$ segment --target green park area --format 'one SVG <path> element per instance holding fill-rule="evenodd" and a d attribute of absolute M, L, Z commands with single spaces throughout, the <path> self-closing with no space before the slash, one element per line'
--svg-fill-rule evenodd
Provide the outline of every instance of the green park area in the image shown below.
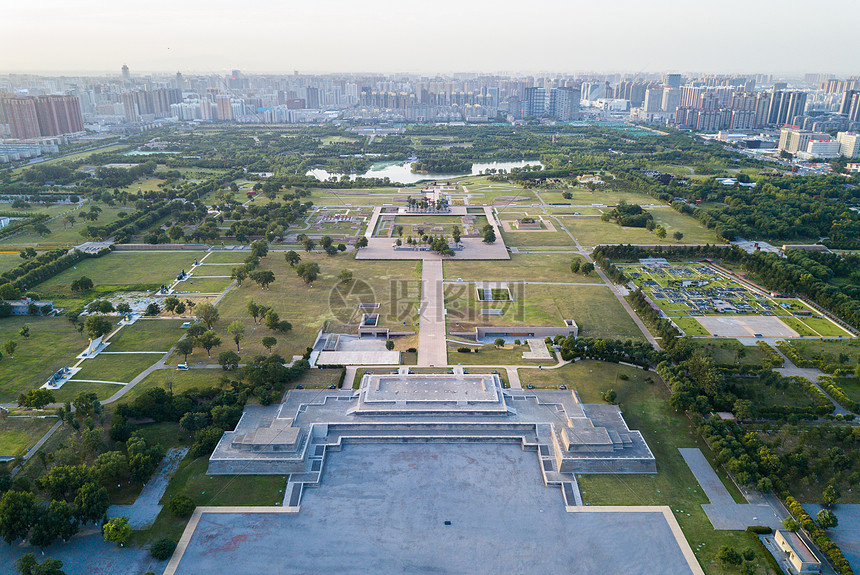
<path fill-rule="evenodd" d="M 182 320 L 153 319 L 142 318 L 131 325 L 124 326 L 109 339 L 110 344 L 106 350 L 110 352 L 138 352 L 142 351 L 167 352 L 173 344 L 175 344 L 184 333 L 185 329 L 181 328 Z"/>
<path fill-rule="evenodd" d="M 454 258 L 444 261 L 443 265 L 445 282 L 453 282 L 461 279 L 465 282 L 513 282 L 520 281 L 582 283 L 601 283 L 600 278 L 594 273 L 587 275 L 575 274 L 570 271 L 570 264 L 575 260 L 585 264 L 584 258 L 578 254 L 560 253 L 540 253 L 536 254 L 511 254 L 511 258 L 503 263 L 492 261 L 465 261 Z"/>
<path fill-rule="evenodd" d="M 0 274 L 16 267 L 21 264 L 23 260 L 21 259 L 18 251 L 7 251 L 3 252 L 0 252 Z"/>
<path fill-rule="evenodd" d="M 78 333 L 69 321 L 64 318 L 24 317 L 3 318 L 0 322 L 0 346 L 9 341 L 14 341 L 17 347 L 11 356 L 3 349 L 3 356 L 0 360 L 0 402 L 10 402 L 15 400 L 19 394 L 42 385 L 61 367 L 74 365 L 75 356 L 86 348 L 88 341 L 86 337 Z M 19 333 L 24 326 L 29 327 L 29 337 L 24 337 Z"/>
<path fill-rule="evenodd" d="M 476 326 L 519 326 L 562 327 L 564 320 L 574 320 L 580 328 L 580 335 L 592 337 L 625 339 L 642 337 L 642 333 L 606 285 L 577 285 L 567 286 L 532 284 L 523 285 L 515 291 L 513 300 L 501 302 L 479 301 L 471 284 L 455 283 L 445 285 L 448 331 L 473 331 Z M 500 310 L 489 314 L 481 310 Z"/>
<path fill-rule="evenodd" d="M 134 207 L 130 205 L 126 206 L 118 205 L 109 206 L 101 202 L 86 202 L 80 206 L 65 204 L 56 204 L 48 207 L 53 208 L 51 215 L 52 219 L 43 223 L 50 232 L 45 234 L 38 234 L 32 228 L 0 240 L 2 244 L 45 246 L 67 246 L 80 244 L 90 240 L 80 233 L 89 226 L 103 226 L 111 223 L 120 218 L 122 214 L 128 214 L 134 212 Z M 99 210 L 97 219 L 82 219 L 84 215 L 90 214 L 93 206 Z"/>
<path fill-rule="evenodd" d="M 0 418 L 0 456 L 21 456 L 39 440 L 58 420 L 54 417 L 11 417 L 5 416 Z"/>
<path fill-rule="evenodd" d="M 104 352 L 95 357 L 84 361 L 81 365 L 81 370 L 73 376 L 72 381 L 90 380 L 123 383 L 128 383 L 136 376 L 155 363 L 162 357 L 160 353 L 108 353 Z"/>

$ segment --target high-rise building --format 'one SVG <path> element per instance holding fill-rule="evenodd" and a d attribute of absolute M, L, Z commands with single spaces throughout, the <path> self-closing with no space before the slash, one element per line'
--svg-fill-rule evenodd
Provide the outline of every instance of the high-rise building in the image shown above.
<path fill-rule="evenodd" d="M 313 87 L 308 87 L 306 90 L 306 104 L 308 108 L 313 109 L 319 109 L 321 104 L 320 97 L 320 92 L 319 88 Z"/>
<path fill-rule="evenodd" d="M 665 82 L 666 86 L 670 88 L 679 89 L 681 85 L 681 74 L 667 74 Z"/>
<path fill-rule="evenodd" d="M 839 144 L 839 155 L 852 159 L 860 158 L 860 134 L 853 132 L 839 132 L 836 139 Z"/>
<path fill-rule="evenodd" d="M 579 119 L 581 94 L 580 90 L 566 87 L 560 87 L 550 89 L 548 112 L 550 116 L 561 121 L 573 121 Z"/>
<path fill-rule="evenodd" d="M 524 90 L 524 95 L 523 99 L 522 112 L 523 117 L 542 117 L 545 113 L 547 109 L 546 102 L 546 90 L 542 87 L 529 87 Z"/>
<path fill-rule="evenodd" d="M 50 95 L 35 97 L 18 97 L 14 96 L 0 97 L 0 124 L 9 125 L 8 131 L 14 139 L 30 139 L 42 137 L 48 137 L 84 131 L 79 100 L 73 95 Z"/>
<path fill-rule="evenodd" d="M 23 97 L 7 96 L 5 97 L 0 97 L 0 124 L 4 124 L 9 126 L 9 131 L 12 137 L 18 139 L 28 139 L 37 138 L 41 136 L 39 125 L 36 113 L 35 98 Z"/>
<path fill-rule="evenodd" d="M 129 67 L 125 64 L 124 64 L 121 69 L 122 79 L 126 82 L 130 81 L 130 72 Z"/>
<path fill-rule="evenodd" d="M 47 137 L 84 131 L 79 99 L 71 95 L 48 95 L 37 97 L 35 104 L 38 123 L 41 136 Z"/>
<path fill-rule="evenodd" d="M 229 95 L 220 94 L 215 97 L 217 112 L 217 119 L 224 121 L 232 121 L 234 118 L 231 100 Z"/>
<path fill-rule="evenodd" d="M 799 152 L 806 152 L 810 141 L 826 141 L 830 140 L 830 136 L 825 133 L 819 133 L 793 128 L 783 128 L 780 133 L 780 139 L 778 145 L 779 151 L 785 151 L 791 154 L 796 154 Z"/>
<path fill-rule="evenodd" d="M 673 112 L 681 105 L 681 92 L 680 88 L 667 87 L 663 90 L 661 106 L 663 112 Z"/>

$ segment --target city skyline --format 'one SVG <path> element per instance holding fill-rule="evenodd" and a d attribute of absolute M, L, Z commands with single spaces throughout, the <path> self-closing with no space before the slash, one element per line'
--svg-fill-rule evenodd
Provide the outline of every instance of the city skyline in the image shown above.
<path fill-rule="evenodd" d="M 282 73 L 298 70 L 304 73 L 513 73 L 656 72 L 666 70 L 709 73 L 769 73 L 792 76 L 821 70 L 842 75 L 857 73 L 849 45 L 852 24 L 860 19 L 860 6 L 841 0 L 824 0 L 812 11 L 800 1 L 744 3 L 732 0 L 715 7 L 683 8 L 670 0 L 644 4 L 625 1 L 602 5 L 542 0 L 526 11 L 514 5 L 461 5 L 450 0 L 434 3 L 432 10 L 380 0 L 358 6 L 341 0 L 312 5 L 281 5 L 267 0 L 239 9 L 225 2 L 185 2 L 180 6 L 161 0 L 148 4 L 146 11 L 97 0 L 69 3 L 46 0 L 6 7 L 0 27 L 0 73 L 82 74 L 112 73 L 124 62 L 137 74 L 156 72 L 220 73 L 237 68 L 253 73 Z M 785 32 L 796 29 L 798 14 L 803 14 L 804 31 L 817 31 L 816 42 L 829 47 L 823 60 L 821 49 L 798 41 L 790 52 L 784 45 Z M 51 38 L 50 42 L 33 43 L 33 37 Z"/>

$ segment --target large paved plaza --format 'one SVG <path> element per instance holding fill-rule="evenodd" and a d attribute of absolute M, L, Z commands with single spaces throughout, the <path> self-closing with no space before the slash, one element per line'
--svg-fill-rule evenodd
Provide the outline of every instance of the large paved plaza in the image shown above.
<path fill-rule="evenodd" d="M 660 508 L 634 508 L 620 512 L 583 508 L 578 512 L 566 512 L 560 489 L 544 486 L 532 452 L 522 451 L 518 446 L 490 444 L 464 445 L 436 444 L 356 444 L 330 455 L 320 487 L 305 490 L 300 513 L 203 513 L 177 569 L 177 574 L 338 573 L 468 573 L 477 575 L 505 573 L 654 575 L 702 573 L 674 521 L 675 533 Z M 681 546 L 686 548 L 694 567 L 690 567 Z"/>

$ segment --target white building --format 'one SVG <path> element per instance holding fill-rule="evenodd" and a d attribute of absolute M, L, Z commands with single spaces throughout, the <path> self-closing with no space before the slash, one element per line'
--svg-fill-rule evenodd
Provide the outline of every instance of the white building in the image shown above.
<path fill-rule="evenodd" d="M 821 573 L 821 562 L 801 537 L 797 533 L 789 531 L 777 530 L 774 539 L 779 548 L 785 553 L 791 565 L 795 572 L 800 574 Z"/>
<path fill-rule="evenodd" d="M 839 144 L 839 151 L 840 155 L 851 159 L 860 158 L 860 134 L 853 132 L 839 132 L 836 139 Z"/>
<path fill-rule="evenodd" d="M 839 157 L 840 153 L 840 144 L 837 140 L 826 139 L 824 140 L 810 140 L 805 151 L 801 151 L 797 153 L 798 158 L 803 159 L 826 159 Z"/>

